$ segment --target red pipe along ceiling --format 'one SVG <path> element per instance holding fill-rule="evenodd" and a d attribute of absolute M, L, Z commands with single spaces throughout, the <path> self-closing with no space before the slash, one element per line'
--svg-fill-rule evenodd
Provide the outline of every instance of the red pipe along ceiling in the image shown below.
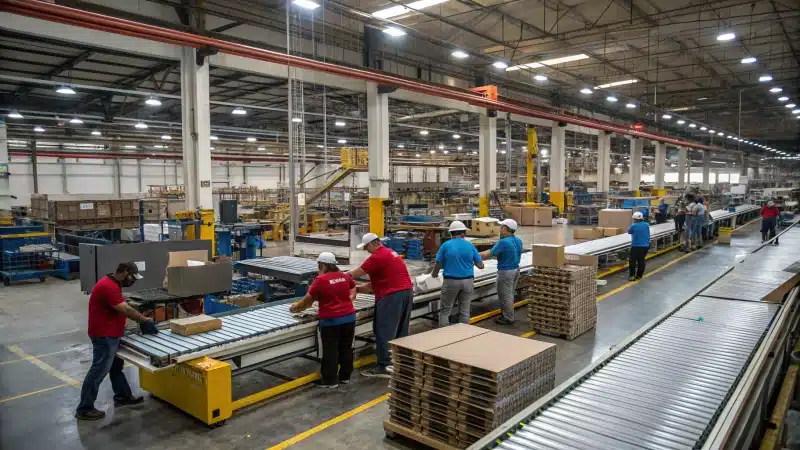
<path fill-rule="evenodd" d="M 537 118 L 582 126 L 696 149 L 720 151 L 720 148 L 669 137 L 654 133 L 637 131 L 615 123 L 573 115 L 563 115 L 519 105 L 505 101 L 488 99 L 468 90 L 421 82 L 396 76 L 323 62 L 178 31 L 57 5 L 38 0 L 0 0 L 0 11 L 107 32 L 172 44 L 178 46 L 198 48 L 209 46 L 217 47 L 223 53 L 269 62 L 329 73 L 345 77 L 395 86 L 411 91 L 464 102 L 475 106 Z"/>
<path fill-rule="evenodd" d="M 56 152 L 36 151 L 37 157 L 77 158 L 106 159 L 150 159 L 159 160 L 163 159 L 182 160 L 183 158 L 181 154 L 167 154 L 163 153 L 149 154 L 125 154 L 117 155 L 71 152 Z M 212 155 L 211 159 L 218 161 L 257 162 L 287 162 L 287 157 L 240 156 L 234 155 L 229 156 L 225 155 Z M 31 156 L 31 152 L 8 151 L 10 156 Z M 314 162 L 321 162 L 323 158 L 307 158 L 307 161 Z"/>

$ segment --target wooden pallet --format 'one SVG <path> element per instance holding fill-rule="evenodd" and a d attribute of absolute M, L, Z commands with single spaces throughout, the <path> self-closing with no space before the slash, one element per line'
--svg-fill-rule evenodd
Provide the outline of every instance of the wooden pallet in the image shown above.
<path fill-rule="evenodd" d="M 559 338 L 567 340 L 573 340 L 583 334 L 595 328 L 596 324 L 582 331 L 577 330 L 570 333 L 563 333 L 555 332 L 550 330 L 539 328 L 533 326 L 532 328 L 536 333 L 552 337 Z"/>

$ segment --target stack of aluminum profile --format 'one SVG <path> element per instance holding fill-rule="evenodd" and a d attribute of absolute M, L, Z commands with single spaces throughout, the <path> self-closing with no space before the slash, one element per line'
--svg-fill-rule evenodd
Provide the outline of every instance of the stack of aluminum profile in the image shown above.
<path fill-rule="evenodd" d="M 413 350 L 400 344 L 393 347 L 394 372 L 391 384 L 390 421 L 457 448 L 465 448 L 519 412 L 527 405 L 544 395 L 554 387 L 555 371 L 555 345 L 485 330 L 479 334 L 425 351 Z M 501 354 L 496 353 L 497 348 L 509 349 Z"/>
<path fill-rule="evenodd" d="M 532 329 L 538 333 L 560 337 L 571 340 L 591 329 L 595 326 L 597 318 L 596 296 L 597 296 L 596 280 L 597 268 L 589 266 L 565 265 L 559 268 L 534 266 L 531 276 L 531 285 L 525 290 L 528 301 L 528 316 Z"/>

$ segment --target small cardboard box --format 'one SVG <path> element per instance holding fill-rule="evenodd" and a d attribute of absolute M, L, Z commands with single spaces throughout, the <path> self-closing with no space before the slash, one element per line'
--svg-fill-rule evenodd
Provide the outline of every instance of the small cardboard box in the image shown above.
<path fill-rule="evenodd" d="M 518 206 L 512 206 L 506 205 L 508 206 L 504 206 L 504 212 L 508 215 L 520 225 L 523 225 L 522 220 L 523 220 L 522 215 L 522 207 Z"/>
<path fill-rule="evenodd" d="M 574 228 L 573 231 L 573 239 L 596 239 L 596 233 L 594 229 L 590 228 Z"/>
<path fill-rule="evenodd" d="M 593 255 L 567 254 L 565 254 L 565 260 L 566 264 L 582 266 L 589 266 L 598 267 L 598 257 Z"/>
<path fill-rule="evenodd" d="M 521 207 L 521 221 L 517 221 L 521 225 L 530 226 L 535 225 L 536 208 L 530 207 Z"/>
<path fill-rule="evenodd" d="M 621 230 L 627 230 L 631 224 L 633 219 L 632 218 L 633 211 L 630 209 L 602 209 L 599 213 L 598 226 L 604 228 L 617 228 Z"/>
<path fill-rule="evenodd" d="M 604 227 L 606 228 L 602 228 L 603 237 L 608 237 L 615 236 L 619 234 L 620 234 L 620 230 L 618 228 L 608 227 Z"/>
<path fill-rule="evenodd" d="M 493 218 L 477 218 L 472 221 L 472 228 L 468 230 L 467 234 L 470 236 L 483 237 L 497 236 L 500 232 L 500 225 L 498 220 Z"/>
<path fill-rule="evenodd" d="M 218 318 L 206 315 L 201 315 L 190 317 L 170 320 L 170 330 L 174 333 L 184 336 L 188 336 L 215 330 L 222 328 L 222 321 Z"/>
<path fill-rule="evenodd" d="M 532 247 L 532 265 L 558 268 L 565 264 L 565 249 L 564 245 L 540 244 L 534 244 Z"/>
<path fill-rule="evenodd" d="M 163 286 L 169 294 L 181 297 L 190 297 L 231 290 L 232 284 L 232 261 L 227 258 L 220 258 L 212 262 L 208 261 L 208 252 L 204 250 L 191 250 L 193 251 L 170 252 L 166 275 Z M 197 262 L 204 262 L 204 265 L 193 265 Z M 189 261 L 193 261 L 191 267 Z"/>
<path fill-rule="evenodd" d="M 553 212 L 554 208 L 550 207 L 539 207 L 534 209 L 534 226 L 546 226 L 550 227 L 553 226 Z"/>
<path fill-rule="evenodd" d="M 731 244 L 731 238 L 732 234 L 730 233 L 720 233 L 717 239 L 717 243 L 722 244 Z"/>

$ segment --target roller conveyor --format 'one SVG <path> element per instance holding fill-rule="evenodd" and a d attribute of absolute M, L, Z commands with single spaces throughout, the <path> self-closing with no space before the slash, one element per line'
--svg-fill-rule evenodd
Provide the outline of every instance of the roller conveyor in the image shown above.
<path fill-rule="evenodd" d="M 309 259 L 291 256 L 279 256 L 270 258 L 259 258 L 237 261 L 234 266 L 234 269 L 266 276 L 270 276 L 289 281 L 298 283 L 315 278 L 318 273 L 317 262 Z"/>
<path fill-rule="evenodd" d="M 503 425 L 470 448 L 531 449 L 604 449 L 645 448 L 665 449 L 740 448 L 721 445 L 728 436 L 722 429 L 737 420 L 732 403 L 746 397 L 747 389 L 757 378 L 756 371 L 767 372 L 765 360 L 782 361 L 780 356 L 764 358 L 765 348 L 782 348 L 777 343 L 782 330 L 789 330 L 797 319 L 793 306 L 797 299 L 797 288 L 788 297 L 786 305 L 761 301 L 765 285 L 774 290 L 788 281 L 794 286 L 798 279 L 795 274 L 786 275 L 775 273 L 761 278 L 769 284 L 738 285 L 735 290 L 725 286 L 753 269 L 741 264 L 709 285 L 700 293 L 647 326 L 639 333 Z M 753 255 L 755 259 L 784 259 L 793 249 L 768 246 Z M 780 238 L 793 243 L 800 242 L 800 229 L 792 228 Z M 710 297 L 709 292 L 733 297 Z M 746 429 L 742 417 L 738 429 Z M 751 388 L 751 392 L 762 392 L 761 388 Z"/>

